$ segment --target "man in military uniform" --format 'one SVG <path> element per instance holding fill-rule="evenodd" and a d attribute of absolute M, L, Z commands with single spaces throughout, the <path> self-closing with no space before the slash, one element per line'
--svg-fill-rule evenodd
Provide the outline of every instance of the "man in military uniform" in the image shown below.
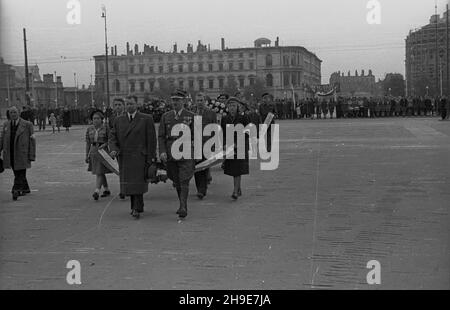
<path fill-rule="evenodd" d="M 193 113 L 197 116 L 202 116 L 202 132 L 205 127 L 209 124 L 215 124 L 217 119 L 216 115 L 213 111 L 206 107 L 206 102 L 204 93 L 197 93 L 195 100 L 195 105 L 193 109 Z M 197 197 L 202 200 L 207 193 L 209 169 L 204 169 L 206 170 L 199 171 L 194 174 L 197 191 Z M 211 137 L 206 136 L 202 136 L 202 151 L 204 143 Z M 204 161 L 208 158 L 203 158 Z"/>
<path fill-rule="evenodd" d="M 187 101 L 187 93 L 180 90 L 174 92 L 171 97 L 174 109 L 162 115 L 160 123 L 158 136 L 160 159 L 166 163 L 168 176 L 174 183 L 179 198 L 180 206 L 177 213 L 181 219 L 187 217 L 187 200 L 189 192 L 189 183 L 194 174 L 195 164 L 192 153 L 192 141 L 191 141 L 190 158 L 175 159 L 172 150 L 172 145 L 181 135 L 172 136 L 171 132 L 174 125 L 184 124 L 190 127 L 192 140 L 194 135 L 194 114 L 186 110 L 184 107 Z"/>
<path fill-rule="evenodd" d="M 272 97 L 269 93 L 264 93 L 262 96 L 262 102 L 259 107 L 260 117 L 261 115 L 261 121 L 264 122 L 268 114 L 271 113 L 276 114 L 275 109 L 273 102 Z M 271 134 L 272 124 L 276 123 L 275 122 L 273 118 L 272 121 L 269 125 L 267 130 L 266 141 L 267 151 L 271 153 Z"/>
<path fill-rule="evenodd" d="M 125 114 L 125 103 L 124 99 L 120 98 L 115 98 L 113 102 L 114 111 L 112 112 L 108 118 L 108 124 L 111 130 L 114 128 L 114 123 L 116 119 Z M 119 199 L 124 200 L 126 196 L 125 196 L 124 192 L 123 185 L 124 184 L 120 183 L 120 188 Z M 118 161 L 119 167 L 119 172 L 121 169 L 121 161 Z"/>

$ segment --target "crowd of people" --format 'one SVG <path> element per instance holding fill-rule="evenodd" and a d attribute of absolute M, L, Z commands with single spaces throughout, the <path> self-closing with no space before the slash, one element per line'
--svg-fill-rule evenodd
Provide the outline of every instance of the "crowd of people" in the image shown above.
<path fill-rule="evenodd" d="M 138 220 L 145 209 L 143 196 L 148 190 L 149 183 L 153 183 L 158 166 L 164 169 L 176 190 L 179 202 L 178 217 L 183 220 L 187 215 L 187 208 L 190 179 L 195 178 L 198 199 L 205 199 L 212 177 L 208 167 L 196 170 L 196 165 L 208 159 L 194 160 L 193 154 L 187 157 L 179 158 L 173 154 L 172 144 L 181 136 L 173 135 L 172 128 L 180 124 L 188 125 L 194 131 L 194 115 L 202 115 L 202 128 L 211 123 L 219 124 L 225 133 L 227 124 L 240 124 L 245 125 L 252 123 L 259 125 L 272 110 L 272 98 L 270 94 L 264 94 L 260 106 L 248 104 L 236 97 L 222 95 L 217 98 L 217 102 L 224 107 L 221 111 L 209 109 L 208 97 L 198 92 L 193 103 L 185 91 L 179 90 L 172 94 L 170 104 L 159 107 L 167 110 L 160 116 L 160 124 L 157 131 L 152 115 L 143 106 L 139 112 L 136 97 L 116 98 L 113 102 L 113 107 L 108 118 L 106 111 L 97 109 L 92 111 L 89 117 L 91 125 L 87 128 L 85 137 L 86 147 L 85 161 L 88 166 L 87 170 L 96 176 L 96 184 L 93 196 L 94 201 L 111 195 L 106 175 L 114 171 L 101 154 L 101 150 L 105 150 L 113 159 L 117 157 L 120 188 L 119 198 L 124 199 L 130 197 L 131 215 Z M 14 171 L 14 184 L 12 190 L 13 200 L 31 193 L 26 178 L 26 170 L 31 167 L 31 162 L 35 160 L 36 141 L 32 122 L 20 116 L 17 107 L 11 107 L 8 111 L 8 121 L 4 123 L 0 138 L 0 151 L 6 167 Z M 249 139 L 245 137 L 245 158 L 239 158 L 236 149 L 233 156 L 224 160 L 222 166 L 225 174 L 233 178 L 234 189 L 231 198 L 236 201 L 242 195 L 241 176 L 249 174 Z M 28 144 L 17 143 L 26 140 Z M 233 141 L 237 145 L 237 136 Z M 206 141 L 202 140 L 202 147 Z M 270 137 L 268 143 L 270 149 Z"/>
<path fill-rule="evenodd" d="M 439 98 L 433 99 L 429 97 L 424 98 L 420 97 L 411 98 L 399 97 L 367 98 L 321 97 L 305 99 L 295 102 L 288 100 L 276 100 L 274 104 L 275 113 L 278 119 L 305 119 L 350 118 L 368 118 L 391 117 L 435 116 L 440 116 L 444 119 L 448 119 L 450 108 L 450 101 L 444 96 Z"/>
<path fill-rule="evenodd" d="M 187 216 L 187 206 L 190 180 L 194 177 L 198 199 L 205 199 L 212 177 L 209 168 L 195 170 L 196 165 L 207 160 L 204 156 L 201 160 L 193 160 L 194 156 L 187 158 L 172 155 L 172 144 L 183 134 L 173 135 L 172 128 L 179 124 L 186 124 L 193 132 L 194 116 L 198 115 L 202 116 L 202 128 L 213 123 L 220 125 L 225 133 L 227 125 L 246 125 L 252 123 L 258 126 L 266 120 L 269 128 L 265 137 L 268 152 L 271 152 L 271 126 L 275 119 L 324 118 L 347 118 L 352 117 L 373 118 L 384 117 L 433 116 L 440 115 L 442 119 L 448 119 L 449 101 L 444 97 L 434 100 L 427 98 L 384 98 L 380 99 L 354 98 L 319 98 L 302 100 L 296 104 L 274 100 L 270 93 L 263 94 L 259 103 L 247 102 L 239 92 L 232 97 L 223 93 L 214 100 L 198 92 L 193 101 L 185 91 L 177 90 L 172 95 L 169 102 L 155 101 L 139 107 L 137 97 L 132 95 L 125 98 L 115 98 L 111 109 L 88 109 L 88 126 L 85 137 L 87 170 L 96 176 L 96 186 L 93 195 L 94 201 L 111 195 L 106 175 L 114 171 L 99 151 L 104 150 L 113 158 L 117 158 L 120 183 L 120 200 L 130 196 L 131 206 L 131 215 L 138 220 L 144 210 L 143 196 L 148 190 L 148 185 L 157 179 L 156 173 L 161 169 L 165 170 L 177 193 L 179 204 L 178 215 L 181 220 Z M 66 108 L 61 111 L 49 111 L 40 107 L 34 116 L 30 109 L 25 108 L 20 112 L 15 106 L 8 109 L 8 121 L 3 124 L 0 139 L 0 151 L 5 168 L 13 169 L 15 178 L 12 190 L 13 200 L 30 193 L 26 172 L 36 157 L 36 143 L 34 135 L 34 125 L 36 120 L 40 130 L 45 130 L 45 124 L 49 121 L 54 130 L 60 127 L 60 122 L 68 131 L 71 125 L 72 111 Z M 233 156 L 224 160 L 221 166 L 225 174 L 233 178 L 233 191 L 231 198 L 236 201 L 243 193 L 242 186 L 242 176 L 250 174 L 248 153 L 249 147 L 249 137 L 245 135 L 245 158 L 239 158 L 235 147 Z M 238 138 L 235 134 L 234 141 L 236 147 Z M 155 123 L 160 122 L 157 133 Z M 206 141 L 202 140 L 202 148 Z"/>

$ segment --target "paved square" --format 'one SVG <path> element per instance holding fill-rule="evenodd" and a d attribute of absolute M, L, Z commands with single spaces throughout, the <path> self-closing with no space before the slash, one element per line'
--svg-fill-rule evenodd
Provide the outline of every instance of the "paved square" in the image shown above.
<path fill-rule="evenodd" d="M 280 123 L 280 165 L 277 171 L 260 171 L 258 162 L 251 163 L 251 175 L 243 178 L 243 197 L 235 202 L 231 200 L 232 180 L 217 167 L 213 172 L 213 183 L 205 200 L 197 201 L 192 181 L 189 202 L 189 214 L 186 221 L 178 224 L 175 213 L 177 206 L 176 194 L 170 183 L 153 185 L 145 196 L 145 215 L 137 222 L 129 216 L 129 201 L 118 200 L 118 178 L 112 175 L 108 177 L 114 196 L 95 202 L 91 198 L 96 178 L 86 171 L 84 160 L 84 141 L 85 127 L 76 127 L 69 133 L 37 133 L 38 146 L 37 161 L 28 173 L 32 194 L 13 202 L 11 196 L 12 172 L 8 170 L 0 176 L 0 289 L 306 289 L 317 288 L 352 289 L 450 289 L 450 283 L 450 123 L 428 118 L 391 118 L 387 119 L 354 120 L 288 121 Z M 81 286 L 69 286 L 66 282 L 66 262 L 76 259 L 81 263 Z M 381 265 L 381 285 L 368 286 L 366 263 L 377 259 Z"/>

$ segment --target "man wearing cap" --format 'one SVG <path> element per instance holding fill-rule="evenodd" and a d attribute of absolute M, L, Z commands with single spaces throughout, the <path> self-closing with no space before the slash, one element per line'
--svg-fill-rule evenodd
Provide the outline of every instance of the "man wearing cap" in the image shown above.
<path fill-rule="evenodd" d="M 181 219 L 187 217 L 187 200 L 189 192 L 189 183 L 194 174 L 195 164 L 193 157 L 192 146 L 192 141 L 194 134 L 194 114 L 184 108 L 187 100 L 187 96 L 186 92 L 180 90 L 174 92 L 171 97 L 173 105 L 173 110 L 167 112 L 162 115 L 160 123 L 158 136 L 160 159 L 166 163 L 168 176 L 174 183 L 178 196 L 180 205 L 177 213 Z M 172 128 L 179 124 L 184 124 L 190 128 L 191 136 L 191 141 L 190 158 L 175 159 L 176 157 L 172 152 L 172 145 L 176 140 L 182 136 L 181 132 L 172 137 Z"/>
<path fill-rule="evenodd" d="M 131 197 L 131 214 L 135 219 L 139 219 L 140 215 L 144 210 L 143 194 L 148 191 L 147 170 L 156 157 L 156 147 L 157 141 L 155 128 L 152 116 L 141 113 L 137 111 L 137 96 L 128 96 L 126 99 L 126 107 L 127 113 L 115 119 L 108 143 L 113 158 L 118 157 L 120 176 L 121 188 L 122 194 Z"/>
<path fill-rule="evenodd" d="M 262 96 L 262 100 L 263 100 L 259 107 L 260 117 L 261 115 L 261 121 L 264 122 L 266 118 L 269 113 L 275 114 L 275 108 L 272 100 L 272 96 L 268 93 L 264 93 Z M 272 121 L 269 125 L 267 130 L 266 141 L 267 151 L 270 152 L 271 150 L 271 134 L 272 124 L 276 123 L 275 122 L 273 118 Z"/>
<path fill-rule="evenodd" d="M 193 113 L 197 116 L 202 116 L 202 133 L 207 124 L 216 124 L 216 114 L 206 106 L 205 94 L 201 93 L 197 93 L 195 100 L 195 105 L 193 109 Z M 208 177 L 210 172 L 209 169 L 204 169 L 206 170 L 199 171 L 194 174 L 195 181 L 197 189 L 197 197 L 202 200 L 207 193 Z M 205 142 L 211 138 L 207 136 L 202 136 L 202 151 Z M 206 158 L 201 159 L 206 161 Z"/>

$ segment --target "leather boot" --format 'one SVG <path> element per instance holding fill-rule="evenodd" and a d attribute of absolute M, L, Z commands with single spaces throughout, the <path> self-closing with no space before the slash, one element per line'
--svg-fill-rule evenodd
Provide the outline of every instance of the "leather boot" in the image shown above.
<path fill-rule="evenodd" d="M 180 207 L 179 212 L 178 214 L 180 218 L 185 218 L 187 215 L 187 206 L 188 192 L 188 188 L 184 187 L 180 189 Z"/>

